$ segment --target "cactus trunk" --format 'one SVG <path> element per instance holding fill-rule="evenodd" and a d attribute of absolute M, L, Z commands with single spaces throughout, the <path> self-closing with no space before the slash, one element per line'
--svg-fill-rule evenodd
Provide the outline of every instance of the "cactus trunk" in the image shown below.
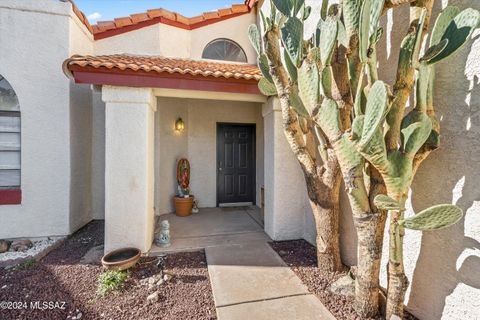
<path fill-rule="evenodd" d="M 310 199 L 310 204 L 313 214 L 315 220 L 317 236 L 316 235 L 317 253 L 317 262 L 318 268 L 332 272 L 343 270 L 344 267 L 342 263 L 340 254 L 339 221 L 340 210 L 339 205 L 339 193 L 334 190 L 329 190 L 322 195 L 331 198 L 320 204 Z"/>
<path fill-rule="evenodd" d="M 337 155 L 342 172 L 353 215 L 353 219 L 357 234 L 358 241 L 357 248 L 357 274 L 355 282 L 355 298 L 354 307 L 357 313 L 363 317 L 373 317 L 377 315 L 379 308 L 379 277 L 383 236 L 383 228 L 379 227 L 383 219 L 380 214 L 372 212 L 367 189 L 364 182 L 363 171 L 364 162 L 359 153 L 352 152 L 352 143 L 345 137 L 334 144 L 334 150 Z"/>
<path fill-rule="evenodd" d="M 263 44 L 259 43 L 259 32 L 255 27 L 249 28 L 252 42 L 260 57 L 260 66 L 264 77 L 258 86 L 265 95 L 278 97 L 281 104 L 285 136 L 303 171 L 307 184 L 308 195 L 317 226 L 317 242 L 319 266 L 330 271 L 341 268 L 338 246 L 338 201 L 339 171 L 341 171 L 352 210 L 358 241 L 357 255 L 358 261 L 355 289 L 355 309 L 362 318 L 376 316 L 379 308 L 379 274 L 385 222 L 390 215 L 387 309 L 387 319 L 403 317 L 403 302 L 408 283 L 403 264 L 403 238 L 405 228 L 420 230 L 435 230 L 447 227 L 459 221 L 463 214 L 462 209 L 450 204 L 435 205 L 412 217 L 404 217 L 405 203 L 415 174 L 420 164 L 439 144 L 440 122 L 436 119 L 433 100 L 434 65 L 450 56 L 464 45 L 480 22 L 480 13 L 472 9 L 461 10 L 455 7 L 447 7 L 437 20 L 432 33 L 429 47 L 420 58 L 423 41 L 427 32 L 434 0 L 346 0 L 330 5 L 323 0 L 320 20 L 312 37 L 304 40 L 304 25 L 312 9 L 302 1 L 288 0 L 274 0 L 270 18 L 263 15 Z M 395 83 L 392 87 L 379 80 L 376 45 L 384 33 L 378 21 L 386 10 L 405 3 L 411 6 L 410 29 L 401 44 Z M 415 108 L 405 115 L 406 105 L 415 86 L 417 89 Z M 368 82 L 362 81 L 366 70 Z"/>
<path fill-rule="evenodd" d="M 389 250 L 388 275 L 387 301 L 386 312 L 386 319 L 390 319 L 392 316 L 396 316 L 403 320 L 403 302 L 405 297 L 405 293 L 408 287 L 409 283 L 408 279 L 405 274 L 403 259 L 403 239 L 405 231 L 403 226 L 399 225 L 398 221 L 403 218 L 403 210 L 395 210 L 389 212 L 390 219 L 389 232 Z M 404 203 L 407 196 L 396 196 L 394 195 L 390 197 L 400 203 Z"/>

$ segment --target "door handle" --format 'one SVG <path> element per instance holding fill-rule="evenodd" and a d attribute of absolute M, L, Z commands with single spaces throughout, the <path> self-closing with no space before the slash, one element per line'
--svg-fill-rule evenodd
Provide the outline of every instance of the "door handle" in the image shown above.
<path fill-rule="evenodd" d="M 220 160 L 218 167 L 218 171 L 222 171 L 223 170 L 222 166 L 222 162 Z"/>

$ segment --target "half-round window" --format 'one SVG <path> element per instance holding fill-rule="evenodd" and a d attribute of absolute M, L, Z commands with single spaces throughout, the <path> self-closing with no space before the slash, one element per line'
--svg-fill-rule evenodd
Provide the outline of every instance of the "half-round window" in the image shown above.
<path fill-rule="evenodd" d="M 205 48 L 201 57 L 205 59 L 220 60 L 239 62 L 247 62 L 247 58 L 245 53 L 243 49 L 235 42 L 231 40 L 222 38 L 211 41 Z"/>
<path fill-rule="evenodd" d="M 20 108 L 17 96 L 15 92 L 7 80 L 0 74 L 0 190 L 11 189 L 16 189 L 20 187 L 21 151 L 21 141 Z"/>

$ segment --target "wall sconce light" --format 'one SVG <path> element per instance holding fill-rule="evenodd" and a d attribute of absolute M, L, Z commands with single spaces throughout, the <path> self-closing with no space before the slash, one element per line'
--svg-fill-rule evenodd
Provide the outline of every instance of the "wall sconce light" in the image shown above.
<path fill-rule="evenodd" d="M 181 132 L 185 129 L 185 124 L 182 118 L 178 118 L 175 123 L 175 129 L 176 131 Z"/>

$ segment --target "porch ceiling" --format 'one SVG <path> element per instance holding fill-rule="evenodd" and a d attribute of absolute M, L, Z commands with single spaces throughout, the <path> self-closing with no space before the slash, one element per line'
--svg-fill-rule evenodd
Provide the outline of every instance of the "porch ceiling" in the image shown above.
<path fill-rule="evenodd" d="M 261 73 L 257 66 L 248 64 L 218 62 L 207 60 L 178 59 L 155 56 L 123 55 L 84 56 L 76 55 L 64 61 L 63 68 L 66 75 L 72 78 L 78 83 L 85 83 L 99 85 L 105 85 L 162 88 L 210 91 L 255 94 L 259 94 L 257 84 L 261 77 Z"/>

